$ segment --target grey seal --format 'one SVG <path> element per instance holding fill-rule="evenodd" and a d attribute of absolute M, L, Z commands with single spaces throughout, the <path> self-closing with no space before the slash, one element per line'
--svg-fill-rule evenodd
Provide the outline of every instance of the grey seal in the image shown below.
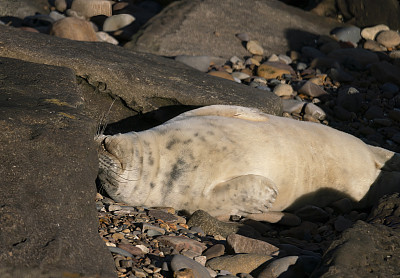
<path fill-rule="evenodd" d="M 373 199 L 388 192 L 397 191 L 400 187 L 400 163 L 399 154 L 381 148 L 368 145 L 356 137 L 323 125 L 309 122 L 302 122 L 286 118 L 265 114 L 256 109 L 236 106 L 220 105 L 204 107 L 183 113 L 163 124 L 148 130 L 108 136 L 101 135 L 96 138 L 99 148 L 99 178 L 104 188 L 113 199 L 133 205 L 154 206 L 168 206 L 191 213 L 199 208 L 215 216 L 221 216 L 233 214 L 245 216 L 260 215 L 273 211 L 277 212 L 309 203 L 323 206 L 342 197 L 348 197 L 365 205 Z"/>

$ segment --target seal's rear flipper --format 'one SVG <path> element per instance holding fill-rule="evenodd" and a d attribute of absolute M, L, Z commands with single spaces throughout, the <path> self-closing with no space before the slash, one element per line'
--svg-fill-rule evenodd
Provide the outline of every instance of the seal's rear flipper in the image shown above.
<path fill-rule="evenodd" d="M 368 145 L 368 146 L 375 157 L 375 162 L 377 166 L 377 168 L 382 170 L 383 171 L 396 171 L 400 172 L 400 154 L 378 147 Z"/>
<path fill-rule="evenodd" d="M 206 196 L 210 196 L 206 205 L 209 212 L 215 212 L 211 214 L 215 216 L 229 214 L 244 215 L 267 212 L 277 197 L 277 189 L 274 183 L 266 177 L 257 175 L 243 175 L 215 185 L 202 193 Z"/>
<path fill-rule="evenodd" d="M 259 110 L 255 108 L 251 108 L 238 106 L 224 105 L 210 105 L 212 106 L 207 106 L 186 112 L 168 121 L 168 123 L 179 120 L 189 117 L 202 116 L 217 116 L 235 118 L 252 121 L 268 121 L 269 115 L 264 113 Z"/>

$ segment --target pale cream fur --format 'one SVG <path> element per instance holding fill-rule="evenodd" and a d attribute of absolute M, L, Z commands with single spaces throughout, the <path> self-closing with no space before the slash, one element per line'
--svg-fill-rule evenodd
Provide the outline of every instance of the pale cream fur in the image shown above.
<path fill-rule="evenodd" d="M 382 173 L 381 169 L 387 161 L 399 158 L 398 154 L 379 148 L 369 146 L 355 137 L 320 124 L 299 121 L 265 114 L 255 109 L 233 106 L 214 105 L 201 108 L 184 113 L 161 125 L 146 131 L 98 137 L 97 140 L 102 146 L 99 153 L 100 161 L 100 170 L 99 177 L 110 196 L 116 200 L 134 205 L 155 206 L 168 206 L 192 212 L 200 208 L 215 216 L 230 214 L 246 215 L 285 210 L 306 196 L 305 201 L 325 206 L 339 197 L 330 191 L 342 193 L 356 201 L 363 199 L 371 186 Z M 394 174 L 394 180 L 394 187 L 399 187 L 400 175 Z M 311 195 L 317 192 L 321 193 L 315 198 Z"/>

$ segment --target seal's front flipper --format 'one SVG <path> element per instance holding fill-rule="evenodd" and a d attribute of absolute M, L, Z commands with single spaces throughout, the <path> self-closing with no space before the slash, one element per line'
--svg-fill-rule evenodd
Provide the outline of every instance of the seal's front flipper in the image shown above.
<path fill-rule="evenodd" d="M 247 120 L 252 121 L 268 121 L 269 115 L 264 113 L 259 110 L 255 108 L 251 108 L 238 106 L 224 105 L 210 105 L 212 106 L 207 106 L 192 110 L 184 113 L 170 120 L 169 122 L 180 120 L 184 118 L 190 117 L 201 116 L 217 116 L 235 118 Z"/>
<path fill-rule="evenodd" d="M 258 175 L 243 175 L 231 179 L 208 188 L 203 192 L 204 196 L 203 198 L 207 200 L 204 209 L 208 211 L 214 216 L 231 214 L 232 215 L 244 215 L 267 212 L 277 197 L 277 189 L 274 183 L 266 177 Z"/>

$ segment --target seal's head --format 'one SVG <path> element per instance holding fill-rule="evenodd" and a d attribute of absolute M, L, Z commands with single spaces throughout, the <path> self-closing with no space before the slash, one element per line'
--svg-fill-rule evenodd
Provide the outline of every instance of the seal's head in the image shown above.
<path fill-rule="evenodd" d="M 101 135 L 96 136 L 95 141 L 98 147 L 99 165 L 99 171 L 98 176 L 102 186 L 112 199 L 119 201 L 124 201 L 124 196 L 128 196 L 131 190 L 133 182 L 138 181 L 140 171 L 141 163 L 135 163 L 138 161 L 134 158 L 139 154 L 135 150 L 135 145 L 132 141 L 132 135 L 128 136 L 125 134 L 118 134 L 113 136 Z"/>

